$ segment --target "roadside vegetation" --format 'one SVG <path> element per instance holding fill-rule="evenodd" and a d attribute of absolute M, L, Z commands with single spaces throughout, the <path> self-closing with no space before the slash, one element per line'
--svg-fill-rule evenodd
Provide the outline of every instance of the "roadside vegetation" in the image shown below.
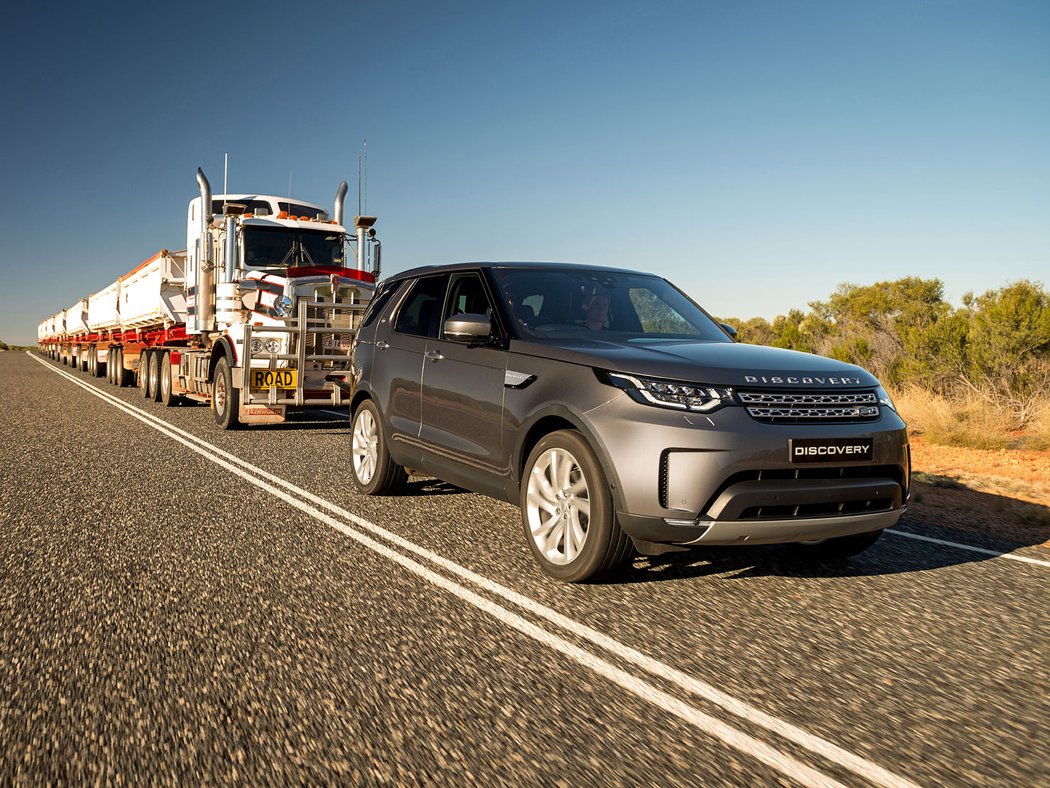
<path fill-rule="evenodd" d="M 808 311 L 794 310 L 770 322 L 762 318 L 724 320 L 737 328 L 739 341 L 817 353 L 862 366 L 876 374 L 893 394 L 911 432 L 937 444 L 987 449 L 1018 448 L 1050 450 L 1050 296 L 1041 283 L 1022 280 L 980 295 L 967 294 L 959 308 L 944 301 L 942 281 L 910 277 L 863 286 L 842 283 L 826 301 L 810 302 Z"/>

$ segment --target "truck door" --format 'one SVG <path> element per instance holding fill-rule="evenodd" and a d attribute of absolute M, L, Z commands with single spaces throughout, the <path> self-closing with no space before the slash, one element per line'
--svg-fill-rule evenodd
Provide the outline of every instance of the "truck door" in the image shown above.
<path fill-rule="evenodd" d="M 442 468 L 443 478 L 483 492 L 498 489 L 498 479 L 509 473 L 509 465 L 503 454 L 501 446 L 505 373 L 509 354 L 504 348 L 490 343 L 466 344 L 444 339 L 441 326 L 448 317 L 463 313 L 486 314 L 492 318 L 497 336 L 502 332 L 490 295 L 479 272 L 468 271 L 452 275 L 447 298 L 437 328 L 437 337 L 427 341 L 423 366 L 421 398 L 422 410 L 421 437 L 425 468 L 431 462 Z"/>

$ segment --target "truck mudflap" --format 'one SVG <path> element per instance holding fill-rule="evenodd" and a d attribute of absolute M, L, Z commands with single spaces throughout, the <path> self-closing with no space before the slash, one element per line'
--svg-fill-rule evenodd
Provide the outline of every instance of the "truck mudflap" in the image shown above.
<path fill-rule="evenodd" d="M 287 406 L 302 407 L 340 407 L 348 404 L 351 391 L 351 351 L 367 302 L 339 302 L 331 300 L 313 300 L 301 297 L 298 302 L 296 317 L 279 326 L 245 326 L 244 347 L 242 358 L 241 393 L 242 412 L 256 414 L 241 418 L 247 423 L 266 423 L 251 420 L 266 417 L 262 412 L 255 413 L 252 408 L 280 409 L 282 415 Z M 269 352 L 267 346 L 275 338 L 280 352 Z M 261 351 L 253 349 L 253 345 L 262 347 Z"/>

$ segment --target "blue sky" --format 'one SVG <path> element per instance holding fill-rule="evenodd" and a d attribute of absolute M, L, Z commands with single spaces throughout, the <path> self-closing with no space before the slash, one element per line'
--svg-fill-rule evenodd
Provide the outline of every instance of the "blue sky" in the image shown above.
<path fill-rule="evenodd" d="M 228 151 L 231 191 L 286 193 L 290 171 L 294 196 L 329 205 L 342 178 L 354 185 L 362 138 L 368 138 L 368 210 L 378 216 L 386 271 L 457 260 L 572 260 L 656 271 L 670 278 L 716 315 L 768 318 L 829 295 L 840 282 L 868 283 L 910 275 L 941 278 L 952 301 L 1026 277 L 1047 283 L 1050 263 L 1050 2 L 820 2 L 369 2 L 21 4 L 7 11 L 0 37 L 3 112 L 0 118 L 0 273 L 4 281 L 0 340 L 34 343 L 37 322 L 116 279 L 161 248 L 185 247 L 185 204 L 196 194 L 195 168 L 202 166 L 218 192 Z"/>

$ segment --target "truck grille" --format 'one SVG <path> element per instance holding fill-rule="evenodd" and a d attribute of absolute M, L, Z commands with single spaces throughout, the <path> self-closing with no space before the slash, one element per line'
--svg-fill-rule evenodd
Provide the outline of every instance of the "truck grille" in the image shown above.
<path fill-rule="evenodd" d="M 824 423 L 865 422 L 877 419 L 880 414 L 877 396 L 873 391 L 857 392 L 816 392 L 736 391 L 737 395 L 751 417 L 760 422 L 773 423 Z"/>

